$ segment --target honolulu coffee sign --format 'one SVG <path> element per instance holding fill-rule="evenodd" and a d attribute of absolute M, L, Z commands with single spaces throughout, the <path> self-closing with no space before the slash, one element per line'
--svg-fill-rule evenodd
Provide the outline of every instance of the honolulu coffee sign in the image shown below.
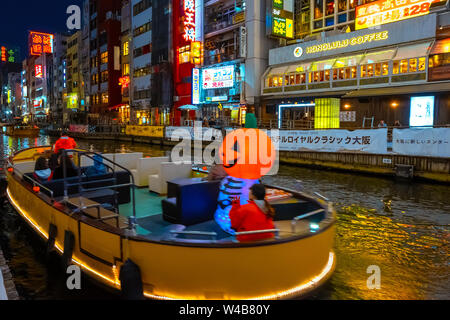
<path fill-rule="evenodd" d="M 417 18 L 385 25 L 377 29 L 365 29 L 347 33 L 326 37 L 320 40 L 304 42 L 289 46 L 276 48 L 269 51 L 269 65 L 276 65 L 313 59 L 365 50 L 385 47 L 394 45 L 428 39 L 434 39 L 436 32 L 436 14 L 428 15 Z M 418 24 L 422 28 L 417 28 Z"/>

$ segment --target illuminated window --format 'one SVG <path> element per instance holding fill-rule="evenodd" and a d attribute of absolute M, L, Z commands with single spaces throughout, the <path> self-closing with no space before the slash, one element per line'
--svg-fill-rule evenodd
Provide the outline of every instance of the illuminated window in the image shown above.
<path fill-rule="evenodd" d="M 353 79 L 357 77 L 357 69 L 356 67 L 352 67 L 351 70 L 351 78 L 353 78 Z"/>
<path fill-rule="evenodd" d="M 330 70 L 326 70 L 325 72 L 325 76 L 324 81 L 330 81 Z"/>
<path fill-rule="evenodd" d="M 389 71 L 389 66 L 388 62 L 384 62 L 383 64 L 382 62 L 382 75 L 388 75 Z"/>
<path fill-rule="evenodd" d="M 101 54 L 101 64 L 105 64 L 108 63 L 108 53 L 107 51 L 102 53 Z"/>
<path fill-rule="evenodd" d="M 407 73 L 408 71 L 408 60 L 401 60 L 400 63 L 400 73 Z"/>
<path fill-rule="evenodd" d="M 424 57 L 420 58 L 419 59 L 419 71 L 425 71 L 426 67 L 426 58 Z"/>
<path fill-rule="evenodd" d="M 108 80 L 108 71 L 105 71 L 101 73 L 101 79 L 102 83 L 107 82 Z"/>
<path fill-rule="evenodd" d="M 107 93 L 103 93 L 101 96 L 101 103 L 105 104 L 109 103 L 109 97 Z"/>
<path fill-rule="evenodd" d="M 380 76 L 381 74 L 381 63 L 377 63 L 376 65 L 375 63 L 375 70 L 374 75 L 376 76 Z"/>
<path fill-rule="evenodd" d="M 123 76 L 131 74 L 130 73 L 130 64 L 123 64 Z"/>
<path fill-rule="evenodd" d="M 417 72 L 417 59 L 413 58 L 415 59 L 409 59 L 409 72 Z"/>
<path fill-rule="evenodd" d="M 124 56 L 128 56 L 129 54 L 129 43 L 128 41 L 124 43 L 123 46 L 123 54 Z"/>
<path fill-rule="evenodd" d="M 393 64 L 393 74 L 398 74 L 399 72 L 399 61 L 394 61 Z"/>

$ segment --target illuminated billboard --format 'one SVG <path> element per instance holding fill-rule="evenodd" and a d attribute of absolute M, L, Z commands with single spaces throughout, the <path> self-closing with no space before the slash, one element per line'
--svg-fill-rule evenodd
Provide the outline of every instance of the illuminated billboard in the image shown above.
<path fill-rule="evenodd" d="M 419 97 L 411 97 L 410 114 L 410 126 L 432 126 L 434 123 L 434 104 L 435 96 L 421 96 Z"/>
<path fill-rule="evenodd" d="M 192 104 L 200 104 L 200 71 L 198 68 L 194 68 L 193 70 L 192 85 Z"/>
<path fill-rule="evenodd" d="M 184 27 L 184 32 L 183 36 L 186 41 L 192 42 L 196 40 L 196 21 L 195 0 L 184 0 L 184 19 L 183 23 Z"/>
<path fill-rule="evenodd" d="M 268 28 L 267 27 L 269 35 L 277 37 L 292 39 L 294 38 L 294 4 L 293 0 L 271 0 L 272 4 L 271 16 L 268 20 L 269 23 Z"/>
<path fill-rule="evenodd" d="M 430 9 L 430 5 L 435 2 L 441 2 L 441 0 L 380 0 L 356 7 L 355 28 L 356 30 L 363 29 L 385 24 L 428 14 Z"/>
<path fill-rule="evenodd" d="M 234 66 L 226 66 L 222 67 L 212 68 L 203 69 L 202 71 L 203 89 L 209 89 L 228 88 L 234 86 L 234 80 L 235 76 L 234 73 Z"/>
<path fill-rule="evenodd" d="M 29 41 L 30 55 L 35 56 L 39 56 L 47 53 L 52 54 L 53 52 L 53 42 L 54 36 L 53 34 L 49 34 L 31 31 L 29 34 Z"/>
<path fill-rule="evenodd" d="M 70 109 L 76 109 L 78 106 L 78 95 L 76 93 L 72 93 L 67 96 L 67 108 Z"/>
<path fill-rule="evenodd" d="M 38 78 L 43 78 L 43 76 L 42 65 L 35 65 L 35 77 Z"/>

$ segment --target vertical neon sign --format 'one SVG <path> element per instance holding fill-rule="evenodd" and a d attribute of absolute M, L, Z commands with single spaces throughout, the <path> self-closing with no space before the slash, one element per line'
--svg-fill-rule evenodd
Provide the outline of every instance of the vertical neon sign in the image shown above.
<path fill-rule="evenodd" d="M 184 36 L 183 36 L 185 40 L 191 42 L 195 41 L 196 37 L 196 26 L 195 21 L 196 17 L 195 12 L 195 0 L 184 0 L 184 12 L 185 16 L 184 23 Z"/>

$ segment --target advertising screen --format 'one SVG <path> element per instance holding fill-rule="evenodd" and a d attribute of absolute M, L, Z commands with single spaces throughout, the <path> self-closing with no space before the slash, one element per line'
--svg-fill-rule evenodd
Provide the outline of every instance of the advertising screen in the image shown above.
<path fill-rule="evenodd" d="M 410 116 L 410 126 L 432 126 L 434 122 L 434 104 L 435 96 L 424 96 L 420 97 L 411 97 Z"/>

